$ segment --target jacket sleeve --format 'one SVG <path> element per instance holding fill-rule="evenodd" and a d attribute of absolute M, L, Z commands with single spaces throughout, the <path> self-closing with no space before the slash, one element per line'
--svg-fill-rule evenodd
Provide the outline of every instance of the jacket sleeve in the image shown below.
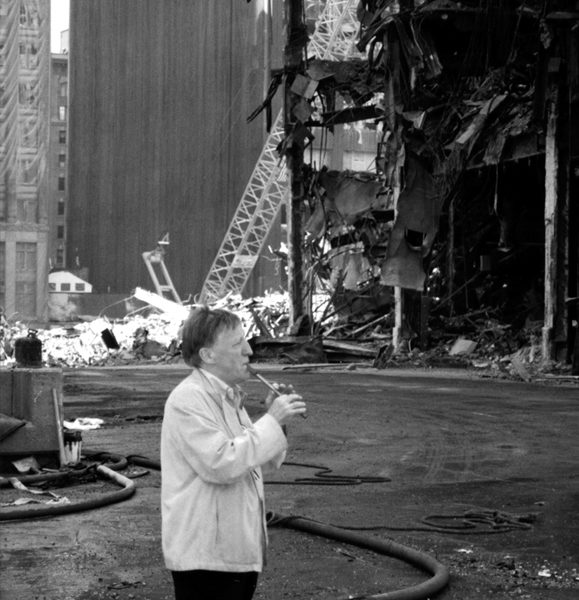
<path fill-rule="evenodd" d="M 286 457 L 287 451 L 287 435 L 285 430 L 280 426 L 286 441 L 283 450 L 280 452 L 270 460 L 262 465 L 262 470 L 265 474 L 269 473 L 274 472 L 280 469 Z M 260 421 L 256 421 L 256 425 L 257 423 Z M 263 415 L 266 416 L 270 415 Z"/>
<path fill-rule="evenodd" d="M 199 389 L 200 402 L 184 402 L 178 397 L 167 408 L 165 415 L 167 429 L 170 430 L 173 443 L 178 446 L 183 456 L 200 478 L 208 482 L 219 484 L 229 484 L 239 479 L 255 468 L 277 462 L 286 453 L 287 441 L 280 425 L 271 415 L 265 415 L 238 435 L 233 435 L 218 412 L 210 409 L 202 393 Z"/>

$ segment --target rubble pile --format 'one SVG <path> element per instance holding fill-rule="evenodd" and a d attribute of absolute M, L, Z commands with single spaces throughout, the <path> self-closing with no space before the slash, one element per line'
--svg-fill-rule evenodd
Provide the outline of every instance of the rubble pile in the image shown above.
<path fill-rule="evenodd" d="M 54 367 L 70 367 L 116 365 L 125 365 L 145 360 L 168 362 L 180 359 L 179 341 L 182 319 L 179 313 L 169 311 L 160 313 L 152 307 L 149 314 L 136 314 L 114 321 L 102 317 L 86 322 L 59 324 L 33 330 L 42 343 L 44 365 Z M 240 296 L 229 296 L 213 306 L 227 308 L 240 316 L 247 336 L 264 335 L 265 330 L 270 337 L 280 336 L 286 330 L 288 322 L 287 297 L 283 294 L 270 293 L 262 297 L 242 300 Z M 19 338 L 27 336 L 31 329 L 29 324 L 18 321 L 11 323 L 4 319 L 0 325 L 0 365 L 9 366 L 15 363 L 14 342 Z"/>
<path fill-rule="evenodd" d="M 435 319 L 430 326 L 430 342 L 427 349 L 421 349 L 413 345 L 413 340 L 407 340 L 396 353 L 387 351 L 388 346 L 384 346 L 378 356 L 376 366 L 383 367 L 389 366 L 446 367 L 472 368 L 498 376 L 511 377 L 528 380 L 548 372 L 564 373 L 570 371 L 570 367 L 560 363 L 545 365 L 542 359 L 541 338 L 542 322 L 529 322 L 523 329 L 515 330 L 511 325 L 500 322 L 496 317 L 483 316 L 474 320 L 467 315 Z"/>
<path fill-rule="evenodd" d="M 121 321 L 109 322 L 102 318 L 86 323 L 79 323 L 70 328 L 59 327 L 38 331 L 38 336 L 43 345 L 43 354 L 47 366 L 60 366 L 75 367 L 84 366 L 121 365 L 145 359 L 150 360 L 167 360 L 176 353 L 175 341 L 178 337 L 180 323 L 164 314 L 152 313 L 148 316 L 134 316 Z"/>
<path fill-rule="evenodd" d="M 288 298 L 286 293 L 269 293 L 262 297 L 243 299 L 239 296 L 229 296 L 212 306 L 230 310 L 239 315 L 258 360 L 274 360 L 281 363 L 359 363 L 381 369 L 396 367 L 437 368 L 469 368 L 496 377 L 521 379 L 527 381 L 550 374 L 555 375 L 569 375 L 571 366 L 561 363 L 544 364 L 541 353 L 541 321 L 529 321 L 519 330 L 502 322 L 490 312 L 432 318 L 429 324 L 428 344 L 421 348 L 415 335 L 407 335 L 396 350 L 392 344 L 393 316 L 390 311 L 376 318 L 373 312 L 365 321 L 360 314 L 355 321 L 347 321 L 328 310 L 328 298 L 316 297 L 313 323 L 300 332 L 289 328 Z M 133 314 L 115 322 L 98 316 L 92 321 L 48 327 L 34 331 L 42 343 L 44 365 L 54 367 L 110 366 L 136 364 L 143 361 L 174 362 L 180 360 L 180 330 L 182 318 L 171 312 L 160 313 L 156 308 L 148 314 Z M 0 366 L 10 366 L 15 363 L 14 341 L 29 334 L 29 324 L 0 322 Z"/>
<path fill-rule="evenodd" d="M 250 338 L 254 336 L 261 335 L 268 337 L 279 337 L 285 334 L 289 325 L 288 298 L 287 294 L 279 292 L 268 292 L 264 296 L 244 299 L 238 294 L 231 294 L 213 304 L 212 308 L 224 308 L 236 313 L 241 318 L 246 336 Z"/>

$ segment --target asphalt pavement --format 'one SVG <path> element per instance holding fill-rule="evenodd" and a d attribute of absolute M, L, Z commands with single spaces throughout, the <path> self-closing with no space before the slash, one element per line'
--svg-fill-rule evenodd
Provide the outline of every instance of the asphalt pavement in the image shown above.
<path fill-rule="evenodd" d="M 436 597 L 445 600 L 467 600 L 524 598 L 530 600 L 575 600 L 579 594 L 579 385 L 560 381 L 527 383 L 496 379 L 477 372 L 336 367 L 285 371 L 282 365 L 257 365 L 270 380 L 293 384 L 308 402 L 308 418 L 295 423 L 289 430 L 290 451 L 283 469 L 269 478 L 266 490 L 268 509 L 276 514 L 298 516 L 341 527 L 374 540 L 389 540 L 433 557 L 450 572 L 450 582 Z M 44 519 L 0 521 L 0 599 L 88 600 L 138 598 L 157 600 L 172 598 L 170 580 L 162 564 L 160 546 L 159 471 L 132 465 L 125 470 L 138 489 L 131 498 L 105 507 Z M 261 577 L 255 600 L 286 598 L 328 600 L 392 592 L 421 584 L 431 575 L 403 561 L 343 542 L 285 528 L 271 527 L 268 565 Z M 83 433 L 83 450 L 145 456 L 157 461 L 163 404 L 170 390 L 188 371 L 184 365 L 151 364 L 124 367 L 66 370 L 64 374 L 65 418 L 98 417 L 105 421 L 101 428 Z M 96 480 L 56 490 L 72 499 L 106 493 L 114 484 Z M 258 380 L 247 382 L 249 414 L 258 417 L 266 390 Z"/>

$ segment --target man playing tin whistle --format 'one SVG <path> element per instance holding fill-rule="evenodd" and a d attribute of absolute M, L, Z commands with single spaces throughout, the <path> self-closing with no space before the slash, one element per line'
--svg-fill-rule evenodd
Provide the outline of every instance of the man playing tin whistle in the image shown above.
<path fill-rule="evenodd" d="M 276 393 L 270 392 L 266 399 L 266 413 L 252 423 L 243 405 L 239 385 L 251 377 L 249 362 L 252 351 L 245 337 L 240 319 L 230 311 L 201 307 L 193 310 L 184 324 L 182 332 L 182 356 L 193 371 L 170 394 L 165 406 L 161 437 L 161 466 L 162 540 L 165 563 L 173 578 L 176 600 L 250 600 L 254 593 L 259 572 L 263 569 L 267 538 L 262 470 L 280 468 L 288 448 L 283 425 L 306 412 L 306 404 L 300 396 L 279 386 Z"/>

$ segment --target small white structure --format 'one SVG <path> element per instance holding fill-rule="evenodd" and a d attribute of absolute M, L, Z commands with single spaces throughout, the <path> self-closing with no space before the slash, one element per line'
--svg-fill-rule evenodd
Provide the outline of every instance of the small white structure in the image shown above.
<path fill-rule="evenodd" d="M 49 273 L 48 277 L 49 293 L 72 293 L 76 294 L 83 293 L 92 293 L 93 286 L 89 283 L 66 270 L 60 270 Z"/>

